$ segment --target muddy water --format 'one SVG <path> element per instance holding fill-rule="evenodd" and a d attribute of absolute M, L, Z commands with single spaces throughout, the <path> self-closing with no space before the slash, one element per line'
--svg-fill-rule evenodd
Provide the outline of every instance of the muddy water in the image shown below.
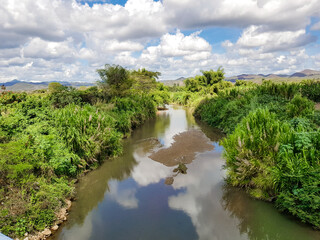
<path fill-rule="evenodd" d="M 222 136 L 220 132 L 196 122 L 192 116 L 181 108 L 172 107 L 167 111 L 160 112 L 154 120 L 149 121 L 136 131 L 124 142 L 124 155 L 114 160 L 105 162 L 100 168 L 90 173 L 82 179 L 78 185 L 78 193 L 67 222 L 54 236 L 54 239 L 83 240 L 90 239 L 104 239 L 117 240 L 138 239 L 142 240 L 157 239 L 179 239 L 238 240 L 242 239 L 259 240 L 320 240 L 320 233 L 295 221 L 290 217 L 278 213 L 271 204 L 250 199 L 245 193 L 240 190 L 225 186 L 223 179 L 226 173 L 221 169 L 224 162 L 221 157 L 222 147 L 217 143 Z M 182 173 L 177 167 L 180 162 L 181 167 L 186 167 L 186 174 Z"/>

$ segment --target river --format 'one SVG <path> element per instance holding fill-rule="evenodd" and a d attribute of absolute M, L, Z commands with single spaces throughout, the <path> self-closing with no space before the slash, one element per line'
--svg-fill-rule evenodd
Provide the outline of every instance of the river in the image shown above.
<path fill-rule="evenodd" d="M 120 157 L 105 162 L 102 166 L 83 177 L 77 185 L 77 198 L 72 207 L 67 222 L 62 225 L 52 238 L 56 240 L 85 240 L 89 239 L 124 240 L 130 239 L 149 240 L 165 239 L 184 240 L 192 239 L 217 240 L 320 240 L 320 232 L 302 224 L 292 217 L 279 213 L 271 203 L 251 199 L 242 190 L 226 186 L 224 180 L 225 172 L 223 168 L 224 161 L 221 155 L 223 150 L 218 141 L 224 136 L 219 131 L 197 122 L 189 112 L 180 107 L 170 107 L 168 111 L 162 111 L 158 113 L 156 118 L 148 121 L 140 128 L 135 130 L 129 138 L 124 141 L 124 154 Z M 187 167 L 186 173 L 177 169 L 177 163 L 183 163 L 182 168 Z"/>

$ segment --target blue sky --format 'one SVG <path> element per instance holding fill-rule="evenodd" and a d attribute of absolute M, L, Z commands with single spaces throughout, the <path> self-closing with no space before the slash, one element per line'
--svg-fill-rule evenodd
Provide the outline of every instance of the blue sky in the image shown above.
<path fill-rule="evenodd" d="M 173 79 L 198 75 L 200 70 L 224 68 L 227 76 L 245 73 L 275 73 L 290 74 L 308 68 L 320 71 L 320 1 L 311 1 L 291 0 L 288 7 L 288 1 L 270 0 L 240 0 L 236 1 L 224 0 L 164 0 L 160 1 L 146 0 L 105 0 L 101 1 L 69 0 L 3 0 L 0 9 L 2 13 L 0 17 L 0 82 L 16 79 L 32 81 L 47 81 L 58 80 L 91 82 L 99 79 L 95 70 L 106 64 L 118 64 L 130 69 L 145 68 L 163 73 L 160 79 Z"/>

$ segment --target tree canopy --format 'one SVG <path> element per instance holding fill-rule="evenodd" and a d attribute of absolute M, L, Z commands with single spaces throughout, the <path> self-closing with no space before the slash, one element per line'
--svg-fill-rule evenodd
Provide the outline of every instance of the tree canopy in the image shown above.
<path fill-rule="evenodd" d="M 162 74 L 159 72 L 155 72 L 147 70 L 144 68 L 140 69 L 131 71 L 131 75 L 134 80 L 134 87 L 136 90 L 140 90 L 144 91 L 149 90 L 156 88 L 157 83 L 156 81 L 159 77 Z"/>
<path fill-rule="evenodd" d="M 102 80 L 97 82 L 99 86 L 105 94 L 112 96 L 125 96 L 128 91 L 132 86 L 133 84 L 133 80 L 128 70 L 119 65 L 112 65 L 106 64 L 104 68 L 100 69 L 96 69 L 101 79 Z"/>
<path fill-rule="evenodd" d="M 186 89 L 189 91 L 194 92 L 200 91 L 200 90 L 209 88 L 215 90 L 219 89 L 219 84 L 220 86 L 224 79 L 224 70 L 222 67 L 218 67 L 217 71 L 212 70 L 212 69 L 208 71 L 202 71 L 200 72 L 204 75 L 198 75 L 193 78 L 189 78 L 185 80 Z"/>

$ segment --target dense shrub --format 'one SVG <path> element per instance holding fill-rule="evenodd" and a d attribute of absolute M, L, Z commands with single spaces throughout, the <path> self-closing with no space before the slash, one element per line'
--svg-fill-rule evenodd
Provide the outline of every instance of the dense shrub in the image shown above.
<path fill-rule="evenodd" d="M 271 172 L 272 167 L 276 164 L 275 160 L 280 144 L 286 140 L 289 137 L 288 132 L 291 130 L 288 124 L 283 124 L 277 119 L 275 114 L 271 113 L 266 109 L 258 109 L 255 111 L 248 114 L 237 126 L 233 133 L 223 140 L 222 143 L 225 149 L 224 157 L 226 158 L 226 166 L 228 170 L 228 180 L 232 185 L 237 186 L 245 187 L 249 190 L 250 194 L 258 198 L 269 199 L 275 195 Z"/>
<path fill-rule="evenodd" d="M 320 113 L 314 110 L 314 100 L 318 99 L 318 83 L 312 82 L 297 84 L 276 84 L 266 80 L 262 85 L 245 87 L 241 84 L 237 87 L 219 92 L 217 97 L 201 102 L 195 112 L 195 116 L 215 127 L 219 127 L 229 134 L 222 142 L 225 149 L 224 155 L 226 159 L 227 177 L 228 181 L 231 185 L 245 188 L 253 197 L 266 200 L 275 200 L 277 207 L 282 211 L 287 212 L 320 229 L 320 187 L 319 183 L 320 175 L 320 133 L 318 129 L 320 122 Z"/>
<path fill-rule="evenodd" d="M 54 90 L 49 96 L 51 102 L 54 107 L 59 108 L 65 107 L 66 105 L 71 104 L 78 104 L 81 102 L 80 91 L 79 91 L 72 87 L 62 86 L 59 88 Z"/>
<path fill-rule="evenodd" d="M 100 101 L 103 101 L 108 100 L 110 99 L 106 99 L 104 95 L 98 88 L 99 87 L 93 86 L 81 91 L 79 91 L 79 95 L 81 99 L 81 102 L 85 103 L 89 103 L 89 104 L 93 105 Z"/>
<path fill-rule="evenodd" d="M 115 120 L 105 112 L 101 112 L 93 106 L 89 105 L 85 105 L 81 107 L 73 104 L 70 104 L 64 108 L 56 110 L 54 114 L 55 118 L 55 123 L 62 138 L 67 144 L 70 150 L 78 155 L 81 159 L 85 159 L 88 163 L 93 163 L 101 160 L 103 156 L 114 156 L 121 152 L 121 134 L 119 134 L 115 128 Z"/>
<path fill-rule="evenodd" d="M 320 144 L 320 131 L 305 132 L 311 129 L 309 125 L 295 118 L 295 122 L 299 122 L 293 129 L 288 123 L 276 120 L 276 115 L 271 113 L 266 109 L 258 109 L 244 118 L 232 134 L 229 135 L 221 142 L 225 149 L 224 155 L 226 159 L 226 167 L 228 171 L 228 182 L 235 186 L 244 187 L 253 197 L 268 200 L 276 199 L 276 203 L 279 209 L 290 213 L 298 217 L 304 222 L 310 223 L 320 229 L 320 184 L 320 154 L 319 150 Z"/>
<path fill-rule="evenodd" d="M 306 117 L 313 114 L 314 112 L 314 102 L 311 101 L 304 97 L 303 97 L 299 94 L 297 95 L 294 96 L 294 97 L 287 106 L 287 113 L 289 118 L 298 117 Z"/>
<path fill-rule="evenodd" d="M 27 96 L 27 94 L 25 93 L 18 93 L 10 91 L 4 91 L 0 92 L 0 105 L 5 105 L 14 103 L 18 103 L 25 100 Z"/>
<path fill-rule="evenodd" d="M 320 102 L 320 82 L 318 82 L 310 80 L 306 80 L 301 83 L 301 94 L 311 100 L 316 102 Z"/>
<path fill-rule="evenodd" d="M 104 103 L 105 99 L 101 99 L 96 88 L 81 91 L 57 85 L 53 87 L 48 95 L 40 94 L 27 94 L 21 101 L 12 95 L 9 99 L 16 99 L 12 101 L 3 101 L 0 105 L 1 109 L 0 122 L 0 201 L 2 205 L 0 212 L 0 231 L 13 237 L 22 236 L 27 232 L 31 233 L 38 230 L 42 230 L 52 224 L 56 217 L 55 213 L 64 205 L 65 199 L 71 196 L 73 192 L 72 180 L 86 169 L 95 167 L 106 158 L 119 154 L 122 150 L 121 139 L 126 134 L 149 118 L 153 117 L 156 111 L 155 104 L 151 97 L 147 95 L 137 95 L 124 98 L 115 98 L 111 103 Z M 84 102 L 96 103 L 91 105 Z"/>

